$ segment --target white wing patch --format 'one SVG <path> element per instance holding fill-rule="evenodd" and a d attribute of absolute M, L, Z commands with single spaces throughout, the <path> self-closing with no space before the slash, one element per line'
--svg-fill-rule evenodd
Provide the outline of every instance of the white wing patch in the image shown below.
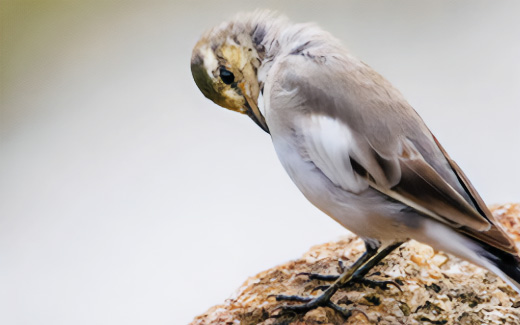
<path fill-rule="evenodd" d="M 351 130 L 342 122 L 328 116 L 322 115 L 311 115 L 304 117 L 301 121 L 302 136 L 304 141 L 304 148 L 307 158 L 313 162 L 334 184 L 350 192 L 359 193 L 367 189 L 369 185 L 366 179 L 359 176 L 353 169 L 350 159 L 349 152 L 356 151 L 357 147 Z"/>

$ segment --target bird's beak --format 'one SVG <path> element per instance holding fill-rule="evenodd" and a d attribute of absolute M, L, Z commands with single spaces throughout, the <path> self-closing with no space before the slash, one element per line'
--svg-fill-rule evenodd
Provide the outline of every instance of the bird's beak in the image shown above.
<path fill-rule="evenodd" d="M 244 83 L 240 83 L 238 86 L 241 90 L 243 95 L 246 100 L 245 106 L 246 110 L 245 114 L 249 116 L 261 129 L 270 134 L 269 129 L 266 122 L 264 117 L 260 111 L 256 102 L 249 95 L 246 91 Z"/>
<path fill-rule="evenodd" d="M 253 100 L 248 97 L 250 96 L 245 96 L 246 100 L 246 114 L 263 130 L 268 133 L 270 133 L 266 122 L 264 117 L 260 111 L 257 105 Z"/>

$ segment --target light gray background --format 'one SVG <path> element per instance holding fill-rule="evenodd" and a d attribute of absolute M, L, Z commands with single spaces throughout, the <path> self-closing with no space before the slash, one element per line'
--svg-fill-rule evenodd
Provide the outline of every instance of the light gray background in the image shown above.
<path fill-rule="evenodd" d="M 520 141 L 520 2 L 516 1 L 201 1 L 0 1 L 0 324 L 183 324 L 230 295 L 248 276 L 300 255 L 312 245 L 335 239 L 346 231 L 311 206 L 292 184 L 276 159 L 269 137 L 244 116 L 223 110 L 204 98 L 193 83 L 189 68 L 191 50 L 202 31 L 240 11 L 261 8 L 276 8 L 297 22 L 315 21 L 341 39 L 352 51 L 394 83 L 402 91 L 489 203 L 520 201 L 519 145 Z"/>

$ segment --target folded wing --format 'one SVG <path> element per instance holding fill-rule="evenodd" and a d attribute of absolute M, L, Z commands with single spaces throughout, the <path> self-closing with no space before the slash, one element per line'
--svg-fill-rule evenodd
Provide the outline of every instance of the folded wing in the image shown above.
<path fill-rule="evenodd" d="M 362 62 L 325 56 L 316 61 L 310 56 L 295 56 L 288 56 L 279 66 L 279 78 L 275 79 L 271 99 L 271 107 L 275 108 L 278 103 L 288 106 L 294 103 L 295 107 L 283 107 L 289 112 L 297 111 L 295 129 L 300 131 L 302 156 L 311 161 L 337 186 L 349 192 L 357 193 L 371 187 L 400 202 L 481 241 L 506 251 L 515 252 L 514 244 L 502 230 L 497 227 L 491 214 L 478 194 L 467 178 L 434 138 L 422 120 L 404 99 L 400 93 L 383 78 Z M 299 100 L 288 100 L 283 96 L 290 96 Z"/>

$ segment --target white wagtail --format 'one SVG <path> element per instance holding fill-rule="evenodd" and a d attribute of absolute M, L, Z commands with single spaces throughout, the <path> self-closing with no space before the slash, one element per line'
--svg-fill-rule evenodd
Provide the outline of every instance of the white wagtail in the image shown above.
<path fill-rule="evenodd" d="M 514 243 L 500 227 L 469 180 L 432 134 L 423 121 L 398 90 L 370 67 L 352 55 L 331 35 L 312 24 L 291 24 L 284 18 L 267 11 L 260 11 L 250 14 L 243 14 L 206 32 L 194 48 L 191 60 L 193 78 L 203 94 L 218 105 L 247 115 L 270 136 L 280 161 L 295 184 L 310 202 L 346 228 L 360 236 L 365 242 L 366 252 L 318 297 L 277 296 L 278 300 L 293 300 L 306 302 L 301 305 L 283 306 L 285 310 L 304 311 L 320 306 L 329 306 L 347 315 L 349 311 L 332 303 L 330 299 L 337 290 L 349 282 L 361 279 L 374 265 L 407 240 L 414 239 L 489 269 L 520 293 L 520 260 Z M 260 92 L 264 98 L 263 114 L 257 105 Z"/>

